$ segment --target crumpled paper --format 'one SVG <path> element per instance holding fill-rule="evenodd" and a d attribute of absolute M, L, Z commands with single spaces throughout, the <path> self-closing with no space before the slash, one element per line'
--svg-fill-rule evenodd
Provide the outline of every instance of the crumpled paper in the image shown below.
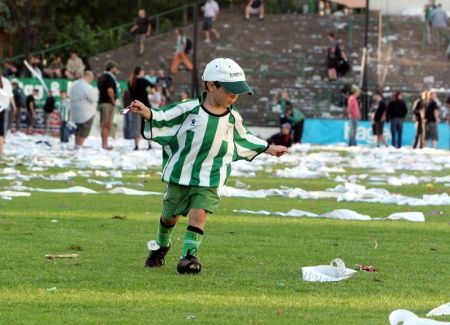
<path fill-rule="evenodd" d="M 450 302 L 447 303 L 435 308 L 429 312 L 428 312 L 426 316 L 428 317 L 441 316 L 446 315 L 450 315 Z"/>
<path fill-rule="evenodd" d="M 421 318 L 412 312 L 408 310 L 399 309 L 392 312 L 389 316 L 389 321 L 391 325 L 396 325 L 400 324 L 407 325 L 450 325 L 450 322 L 439 321 L 431 319 Z"/>
<path fill-rule="evenodd" d="M 303 267 L 301 268 L 303 280 L 309 282 L 333 282 L 345 280 L 349 278 L 357 272 L 357 271 L 350 269 L 345 267 L 345 263 L 341 259 L 337 258 L 331 261 L 330 265 L 323 265 Z"/>
<path fill-rule="evenodd" d="M 315 217 L 331 219 L 346 220 L 358 220 L 362 221 L 379 220 L 404 220 L 414 222 L 425 222 L 425 215 L 421 212 L 402 212 L 394 213 L 385 218 L 372 218 L 366 215 L 360 214 L 352 210 L 346 209 L 339 209 L 326 213 L 320 215 L 313 213 L 296 209 L 292 209 L 287 212 L 281 212 L 275 211 L 275 212 L 263 210 L 237 210 L 237 209 L 232 212 L 246 214 L 282 216 L 291 217 Z"/>
<path fill-rule="evenodd" d="M 143 191 L 137 190 L 132 189 L 124 187 L 117 187 L 109 191 L 109 193 L 116 194 L 135 195 L 139 196 L 146 195 L 162 195 L 162 193 L 160 192 Z"/>

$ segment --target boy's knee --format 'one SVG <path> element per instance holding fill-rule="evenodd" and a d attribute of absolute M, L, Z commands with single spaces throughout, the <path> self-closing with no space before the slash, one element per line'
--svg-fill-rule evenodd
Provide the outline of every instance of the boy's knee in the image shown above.
<path fill-rule="evenodd" d="M 181 216 L 170 216 L 172 217 L 161 216 L 161 219 L 164 224 L 168 226 L 170 226 L 175 225 L 178 221 L 180 217 Z"/>

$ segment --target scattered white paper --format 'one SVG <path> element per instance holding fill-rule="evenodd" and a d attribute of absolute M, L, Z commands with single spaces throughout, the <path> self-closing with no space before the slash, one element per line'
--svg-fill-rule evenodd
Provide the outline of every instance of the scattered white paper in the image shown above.
<path fill-rule="evenodd" d="M 399 309 L 392 312 L 389 316 L 389 320 L 391 325 L 396 325 L 400 324 L 407 325 L 450 325 L 450 322 L 437 321 L 432 319 L 420 318 L 415 314 L 408 310 Z"/>
<path fill-rule="evenodd" d="M 92 194 L 96 194 L 97 192 L 91 189 L 80 186 L 75 186 L 67 188 L 52 189 L 48 189 L 36 188 L 33 190 L 40 192 L 60 193 L 77 193 Z"/>
<path fill-rule="evenodd" d="M 369 216 L 360 214 L 354 211 L 346 209 L 339 209 L 320 215 L 320 217 L 321 217 L 329 219 L 350 220 L 361 220 L 365 221 L 367 220 L 371 220 L 373 219 Z"/>
<path fill-rule="evenodd" d="M 328 265 L 323 265 L 303 267 L 301 268 L 302 276 L 303 280 L 309 282 L 333 282 L 345 280 L 349 278 L 357 272 L 357 271 L 350 269 L 345 267 L 345 263 L 340 259 L 336 258 Z"/>
<path fill-rule="evenodd" d="M 137 190 L 132 189 L 124 187 L 117 187 L 109 191 L 109 193 L 116 194 L 135 195 L 139 196 L 148 195 L 162 195 L 162 193 L 160 192 L 143 191 Z"/>
<path fill-rule="evenodd" d="M 31 193 L 27 192 L 9 191 L 2 191 L 1 193 L 0 191 L 0 196 L 11 197 L 27 197 L 31 196 Z"/>
<path fill-rule="evenodd" d="M 405 212 L 395 213 L 385 218 L 372 218 L 367 215 L 360 214 L 352 210 L 344 209 L 339 209 L 326 213 L 320 215 L 313 213 L 305 211 L 293 209 L 287 212 L 272 211 L 262 210 L 245 210 L 247 209 L 237 210 L 237 209 L 232 211 L 236 213 L 271 216 L 301 217 L 316 217 L 329 219 L 346 220 L 357 220 L 361 221 L 380 220 L 402 220 L 414 222 L 425 222 L 425 215 L 421 212 Z"/>
<path fill-rule="evenodd" d="M 450 315 L 450 302 L 447 303 L 435 308 L 428 313 L 427 314 L 426 316 L 429 317 L 441 316 L 446 315 Z"/>

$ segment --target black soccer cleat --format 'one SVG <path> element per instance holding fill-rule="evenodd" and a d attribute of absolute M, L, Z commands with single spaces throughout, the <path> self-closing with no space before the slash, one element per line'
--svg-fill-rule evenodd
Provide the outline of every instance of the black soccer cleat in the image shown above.
<path fill-rule="evenodd" d="M 177 272 L 181 274 L 197 274 L 201 271 L 202 265 L 199 259 L 195 256 L 188 254 L 180 259 L 177 266 Z"/>
<path fill-rule="evenodd" d="M 150 249 L 150 252 L 145 262 L 145 267 L 153 268 L 158 267 L 160 267 L 165 264 L 165 257 L 170 249 L 171 248 L 171 244 L 169 242 L 169 245 L 164 247 L 160 247 L 155 243 L 157 242 L 153 242 L 158 246 L 153 246 L 153 248 L 159 247 L 160 248 L 154 249 Z M 148 244 L 149 248 L 153 245 Z"/>

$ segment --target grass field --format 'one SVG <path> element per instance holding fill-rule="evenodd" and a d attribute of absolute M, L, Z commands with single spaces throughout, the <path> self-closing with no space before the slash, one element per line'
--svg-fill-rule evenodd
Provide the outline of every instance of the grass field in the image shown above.
<path fill-rule="evenodd" d="M 173 247 L 162 269 L 144 269 L 143 263 L 147 253 L 146 242 L 154 238 L 161 208 L 161 196 L 128 196 L 103 193 L 89 195 L 32 192 L 31 197 L 0 201 L 0 324 L 172 324 L 193 321 L 206 324 L 290 323 L 299 324 L 387 324 L 390 311 L 401 308 L 408 309 L 423 317 L 431 309 L 450 301 L 450 206 L 417 207 L 370 203 L 338 202 L 334 199 L 302 200 L 277 197 L 264 199 L 223 198 L 219 210 L 209 218 L 200 252 L 204 270 L 197 276 L 183 276 L 175 273 L 186 223 L 185 218 L 178 224 L 173 237 Z M 345 208 L 375 217 L 385 217 L 394 212 L 409 211 L 424 211 L 426 223 L 401 221 L 347 221 L 305 218 L 269 217 L 235 214 L 233 209 L 287 211 L 293 208 L 319 213 Z M 378 273 L 359 272 L 347 281 L 332 283 L 309 283 L 302 281 L 300 267 L 327 263 L 339 256 L 351 268 L 360 263 L 377 265 Z M 310 180 L 279 179 L 263 173 L 257 178 L 240 178 L 253 189 L 278 187 L 282 185 L 310 190 L 320 190 L 337 185 L 329 178 Z M 72 181 L 56 182 L 34 179 L 25 184 L 30 187 L 53 188 L 77 185 L 103 191 L 103 186 L 87 183 L 86 178 L 76 177 Z M 418 197 L 431 190 L 424 184 L 396 187 L 382 186 L 390 191 Z M 140 190 L 163 191 L 164 185 L 153 170 Z M 43 255 L 56 253 L 79 253 L 79 258 L 48 260 Z M 138 172 L 124 173 L 124 182 L 142 182 Z M 448 187 L 436 184 L 432 193 L 448 192 Z M 67 171 L 54 168 L 43 173 L 49 175 Z M 447 170 L 426 174 L 448 176 Z M 10 181 L 0 180 L 0 188 L 9 185 Z M 439 319 L 450 321 L 450 316 Z"/>

